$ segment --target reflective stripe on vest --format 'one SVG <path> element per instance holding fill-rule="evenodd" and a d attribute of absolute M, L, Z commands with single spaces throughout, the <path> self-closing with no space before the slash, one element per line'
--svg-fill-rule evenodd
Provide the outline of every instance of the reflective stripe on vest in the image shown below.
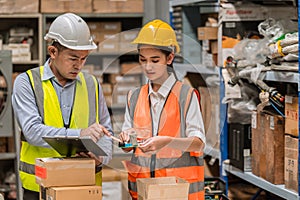
<path fill-rule="evenodd" d="M 76 88 L 73 106 L 72 108 L 69 128 L 86 128 L 90 125 L 98 121 L 98 93 L 99 89 L 97 80 L 92 76 L 87 74 L 79 73 L 80 81 L 76 81 Z M 35 95 L 36 102 L 40 114 L 45 125 L 52 126 L 58 128 L 64 127 L 64 123 L 59 101 L 55 90 L 50 80 L 42 81 L 42 76 L 44 73 L 44 66 L 32 69 L 27 71 L 28 76 Z M 35 173 L 34 167 L 36 158 L 51 157 L 61 157 L 56 151 L 51 148 L 47 148 L 34 146 L 25 141 L 22 141 L 20 156 L 20 177 L 24 188 L 34 191 L 39 191 L 39 187 L 35 181 Z M 97 181 L 99 184 L 99 178 L 96 177 Z M 101 174 L 97 175 L 100 177 Z"/>
<path fill-rule="evenodd" d="M 204 199 L 204 169 L 203 152 L 187 152 L 174 149 L 168 147 L 164 147 L 158 152 L 154 156 L 150 156 L 141 152 L 137 147 L 131 161 L 125 161 L 124 164 L 128 172 L 129 190 L 134 200 L 137 196 L 136 185 L 136 178 L 147 178 L 151 177 L 150 173 L 151 169 L 150 167 L 153 162 L 151 162 L 151 158 L 155 157 L 155 177 L 176 176 L 187 180 L 190 184 L 189 199 Z M 185 133 L 186 123 L 185 125 L 186 114 L 189 107 L 194 89 L 177 81 L 173 87 L 166 101 L 162 112 L 160 116 L 158 135 L 164 136 L 179 137 L 183 138 L 186 137 Z M 133 120 L 133 127 L 138 128 L 146 128 L 152 130 L 152 120 L 150 104 L 148 96 L 148 84 L 134 91 L 128 101 L 128 106 L 131 117 Z"/>

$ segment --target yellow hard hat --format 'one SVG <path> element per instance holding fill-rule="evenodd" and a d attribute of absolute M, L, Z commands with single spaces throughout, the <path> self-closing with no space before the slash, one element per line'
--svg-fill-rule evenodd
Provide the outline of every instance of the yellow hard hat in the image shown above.
<path fill-rule="evenodd" d="M 173 29 L 169 24 L 161 20 L 157 19 L 154 20 L 149 22 L 145 25 L 143 27 L 140 31 L 137 37 L 132 43 L 135 44 L 146 44 L 165 47 L 168 47 L 174 50 L 175 54 L 180 52 L 180 48 L 177 42 L 176 37 L 175 31 Z"/>

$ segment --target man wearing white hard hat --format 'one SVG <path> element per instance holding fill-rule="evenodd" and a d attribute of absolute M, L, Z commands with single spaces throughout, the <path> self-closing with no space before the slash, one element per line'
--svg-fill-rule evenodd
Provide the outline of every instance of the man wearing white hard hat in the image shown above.
<path fill-rule="evenodd" d="M 110 136 L 112 133 L 110 116 L 106 105 L 101 86 L 97 79 L 93 76 L 89 74 L 81 72 L 90 51 L 97 48 L 92 39 L 89 28 L 86 23 L 80 16 L 70 13 L 59 15 L 52 23 L 48 32 L 44 38 L 48 43 L 47 49 L 49 54 L 49 59 L 40 67 L 28 70 L 17 77 L 14 83 L 12 103 L 15 115 L 18 123 L 22 131 L 21 137 L 22 143 L 20 153 L 20 178 L 22 183 L 24 200 L 32 200 L 39 199 L 39 187 L 35 181 L 35 159 L 45 157 L 56 157 L 61 156 L 55 151 L 41 138 L 45 136 L 89 136 L 103 149 L 108 156 L 99 157 L 90 152 L 84 155 L 95 159 L 96 166 L 96 183 L 101 185 L 101 166 L 108 163 L 112 156 L 112 142 Z"/>

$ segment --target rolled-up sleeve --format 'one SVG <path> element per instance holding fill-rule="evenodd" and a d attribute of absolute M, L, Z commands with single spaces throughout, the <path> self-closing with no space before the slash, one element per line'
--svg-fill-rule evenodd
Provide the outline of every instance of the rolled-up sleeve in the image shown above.
<path fill-rule="evenodd" d="M 195 93 L 193 93 L 192 96 L 189 108 L 187 112 L 186 119 L 186 133 L 187 137 L 191 137 L 195 136 L 201 139 L 204 144 L 206 143 L 205 132 L 203 120 L 202 115 L 199 104 L 198 99 Z"/>

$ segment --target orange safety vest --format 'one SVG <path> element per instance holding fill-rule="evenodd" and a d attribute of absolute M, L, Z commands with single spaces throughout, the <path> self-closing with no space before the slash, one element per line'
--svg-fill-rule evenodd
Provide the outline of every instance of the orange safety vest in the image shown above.
<path fill-rule="evenodd" d="M 168 147 L 164 147 L 155 154 L 144 154 L 139 148 L 135 148 L 131 161 L 125 161 L 123 162 L 128 173 L 128 185 L 129 191 L 133 199 L 138 199 L 136 180 L 138 178 L 163 177 L 172 176 L 180 177 L 190 182 L 189 197 L 190 200 L 204 200 L 204 169 L 203 152 L 186 152 L 183 150 L 175 149 Z M 160 116 L 158 134 L 159 136 L 182 137 L 186 137 L 185 132 L 185 118 L 190 102 L 192 93 L 194 89 L 177 81 L 172 88 L 172 89 L 168 96 Z M 149 86 L 146 84 L 139 89 L 138 94 L 134 95 L 138 97 L 132 98 L 135 92 L 133 92 L 131 97 L 128 102 L 128 106 L 134 128 L 145 128 L 152 130 L 152 120 L 150 104 L 148 93 Z"/>

